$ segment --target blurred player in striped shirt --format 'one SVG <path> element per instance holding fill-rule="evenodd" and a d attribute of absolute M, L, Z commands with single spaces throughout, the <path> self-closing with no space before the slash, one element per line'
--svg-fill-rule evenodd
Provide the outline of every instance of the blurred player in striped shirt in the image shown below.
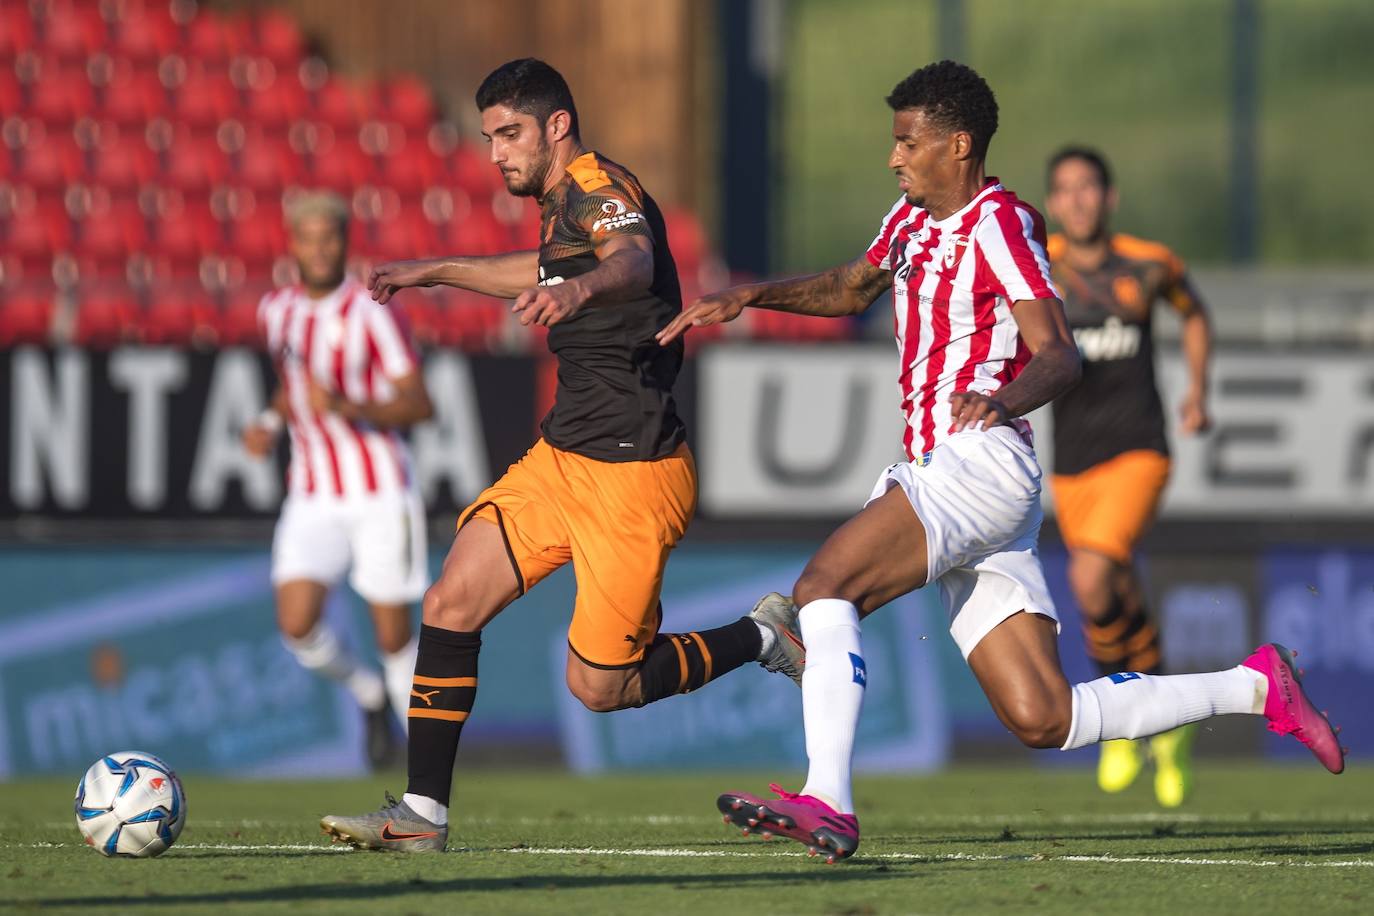
<path fill-rule="evenodd" d="M 818 275 L 733 288 L 699 300 L 666 326 L 659 340 L 670 341 L 689 326 L 733 320 L 746 306 L 830 317 L 858 314 L 892 288 L 907 458 L 883 471 L 865 507 L 824 542 L 794 586 L 793 600 L 774 594 L 770 601 L 794 609 L 789 641 L 801 657 L 804 729 L 809 762 L 807 783 L 795 794 L 774 786 L 778 799 L 731 791 L 716 800 L 727 821 L 753 833 L 786 835 L 832 862 L 854 854 L 860 837 L 850 783 L 853 744 L 868 678 L 860 633 L 860 618 L 925 584 L 938 584 L 952 635 L 1004 726 L 1029 747 L 1075 749 L 1106 740 L 1150 736 L 1224 712 L 1264 715 L 1273 731 L 1295 734 L 1334 773 L 1345 761 L 1333 729 L 1302 693 L 1286 649 L 1266 644 L 1234 669 L 1170 677 L 1130 671 L 1071 686 L 1061 670 L 1057 648 L 1058 621 L 1038 558 L 1041 475 L 1026 414 L 1070 390 L 1080 380 L 1080 358 L 1050 273 L 1044 225 L 1038 213 L 984 172 L 984 159 L 999 118 L 994 94 L 977 72 L 945 60 L 916 70 L 886 99 L 893 111 L 893 146 L 888 163 L 902 192 L 864 256 Z"/>
<path fill-rule="evenodd" d="M 363 285 L 346 275 L 348 208 L 340 196 L 315 191 L 296 198 L 287 209 L 291 251 L 299 269 L 300 283 L 267 294 L 259 307 L 259 325 L 280 381 L 269 409 L 243 433 L 246 448 L 258 457 L 270 455 L 283 428 L 289 435 L 291 456 L 286 497 L 274 536 L 272 567 L 278 622 L 286 647 L 305 668 L 346 685 L 365 713 L 367 758 L 374 767 L 400 762 L 392 711 L 407 708 L 416 651 L 410 606 L 422 597 L 428 584 L 424 508 L 417 489 L 409 448 L 401 432 L 433 414 L 416 355 L 398 314 L 389 306 L 376 303 Z M 350 571 L 350 585 L 369 603 L 382 664 L 381 674 L 355 657 L 322 617 L 327 593 Z"/>
<path fill-rule="evenodd" d="M 1189 384 L 1178 406 L 1180 428 L 1189 435 L 1208 428 L 1207 381 L 1212 339 L 1207 311 L 1179 258 L 1163 245 L 1112 231 L 1109 224 L 1117 199 L 1108 164 L 1099 151 L 1068 146 L 1049 161 L 1047 209 L 1063 230 L 1047 240 L 1053 280 L 1062 292 L 1067 316 L 1084 362 L 1081 384 L 1054 402 L 1054 472 L 1051 481 L 1059 530 L 1070 552 L 1069 582 L 1084 618 L 1085 646 L 1105 676 L 1126 670 L 1155 674 L 1162 670 L 1159 634 L 1146 611 L 1144 591 L 1134 569 L 1134 549 L 1153 519 L 1171 469 L 1163 407 L 1155 381 L 1152 341 L 1152 318 L 1156 303 L 1167 303 L 1180 318 Z M 1157 800 L 1166 807 L 1180 806 L 1191 789 L 1190 747 L 1196 725 L 1188 725 L 1150 739 Z M 1102 743 L 1098 771 L 1099 786 L 1110 793 L 1124 790 L 1135 780 L 1145 763 L 1138 741 L 1124 739 Z"/>

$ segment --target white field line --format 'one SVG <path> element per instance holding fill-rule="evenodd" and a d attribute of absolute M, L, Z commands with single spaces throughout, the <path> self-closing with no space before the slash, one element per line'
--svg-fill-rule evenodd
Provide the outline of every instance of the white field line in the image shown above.
<path fill-rule="evenodd" d="M 1205 866 L 1303 868 L 1374 868 L 1374 859 L 1360 859 L 1329 861 L 1263 860 L 1152 856 L 1072 855 L 1005 855 L 961 853 L 931 854 L 893 852 L 865 854 L 860 859 L 917 862 L 961 861 L 1019 863 L 1064 862 L 1110 864 L 1149 864 Z M 800 852 L 759 852 L 673 848 L 531 847 L 517 847 L 509 849 L 483 850 L 484 854 L 672 858 L 793 858 L 802 856 Z M 342 845 L 286 844 L 236 844 L 182 843 L 175 849 L 239 852 L 273 852 L 348 853 L 354 850 Z M 5 844 L 9 848 L 78 848 L 84 844 L 39 842 L 27 844 Z M 461 853 L 470 850 L 457 849 L 452 852 Z"/>
<path fill-rule="evenodd" d="M 1340 824 L 1374 824 L 1374 814 L 1345 812 L 1313 812 L 1300 815 L 1267 812 L 1235 815 L 1203 815 L 1192 813 L 1149 812 L 1057 815 L 1037 813 L 903 816 L 902 825 L 927 826 L 1011 826 L 1025 829 L 1056 826 L 1161 824 L 1196 825 L 1218 824 L 1235 825 L 1290 822 Z M 714 814 L 692 815 L 649 814 L 651 815 L 546 817 L 463 817 L 461 824 L 488 826 L 540 826 L 637 824 L 662 825 L 719 823 L 719 816 Z M 187 825 L 193 830 L 222 829 L 299 828 L 302 820 L 209 820 L 195 819 Z M 52 820 L 40 823 L 44 829 L 60 829 L 71 826 L 72 820 Z"/>

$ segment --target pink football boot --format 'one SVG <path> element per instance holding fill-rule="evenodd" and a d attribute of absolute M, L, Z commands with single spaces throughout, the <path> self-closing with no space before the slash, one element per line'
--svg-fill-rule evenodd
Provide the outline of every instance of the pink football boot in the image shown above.
<path fill-rule="evenodd" d="M 1337 738 L 1338 728 L 1333 728 L 1325 715 L 1317 710 L 1308 699 L 1301 685 L 1300 672 L 1292 661 L 1297 654 L 1276 643 L 1262 645 L 1241 664 L 1264 675 L 1269 686 L 1263 715 L 1269 720 L 1268 729 L 1280 735 L 1291 734 L 1307 747 L 1330 772 L 1337 774 L 1343 772 L 1345 752 Z"/>
<path fill-rule="evenodd" d="M 855 815 L 839 813 L 825 803 L 811 796 L 787 792 L 776 784 L 770 784 L 770 789 L 780 797 L 774 800 L 766 800 L 748 793 L 726 793 L 718 798 L 717 805 L 727 823 L 740 827 L 745 835 L 758 834 L 767 840 L 777 833 L 793 839 L 808 847 L 810 856 L 823 855 L 828 865 L 853 855 L 860 843 L 859 825 Z"/>

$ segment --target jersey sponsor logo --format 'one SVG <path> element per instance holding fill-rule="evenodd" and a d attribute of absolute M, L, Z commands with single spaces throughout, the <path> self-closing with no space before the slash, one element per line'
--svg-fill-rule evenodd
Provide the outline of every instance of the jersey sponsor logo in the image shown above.
<path fill-rule="evenodd" d="M 565 278 L 560 276 L 548 277 L 544 267 L 540 265 L 539 270 L 539 277 L 538 286 L 555 286 L 565 282 Z"/>
<path fill-rule="evenodd" d="M 1075 341 L 1085 361 L 1093 362 L 1119 360 L 1132 358 L 1140 352 L 1142 329 L 1137 325 L 1124 323 L 1115 316 L 1109 316 L 1101 326 L 1074 329 Z"/>
<path fill-rule="evenodd" d="M 1119 672 L 1108 676 L 1114 684 L 1122 684 L 1134 680 L 1141 679 L 1142 675 L 1136 672 Z"/>
<path fill-rule="evenodd" d="M 854 683 L 858 684 L 862 687 L 866 687 L 866 666 L 863 658 L 853 653 L 847 653 L 853 669 L 852 675 Z"/>
<path fill-rule="evenodd" d="M 623 229 L 641 222 L 645 219 L 642 214 L 636 211 L 629 211 L 622 201 L 611 199 L 604 202 L 601 207 L 601 212 L 605 215 L 594 222 L 592 228 L 593 233 Z"/>

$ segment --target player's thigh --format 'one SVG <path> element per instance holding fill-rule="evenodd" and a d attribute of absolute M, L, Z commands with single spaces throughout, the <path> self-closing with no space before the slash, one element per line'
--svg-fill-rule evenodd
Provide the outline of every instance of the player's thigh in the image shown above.
<path fill-rule="evenodd" d="M 684 448 L 675 455 L 657 461 L 614 464 L 568 458 L 570 472 L 579 483 L 578 496 L 569 502 L 567 515 L 577 594 L 568 640 L 572 651 L 593 670 L 627 669 L 640 664 L 661 623 L 660 599 L 664 570 L 673 547 L 685 533 L 696 502 L 696 477 L 690 454 Z"/>
<path fill-rule="evenodd" d="M 1000 720 L 1026 743 L 1041 747 L 1062 746 L 1072 719 L 1072 692 L 1061 668 L 1057 646 L 1057 623 L 1041 614 L 1023 612 L 1010 615 L 983 637 L 968 655 L 968 663 Z"/>
<path fill-rule="evenodd" d="M 501 527 L 480 516 L 472 519 L 460 529 L 446 557 L 439 577 L 427 591 L 423 599 L 422 616 L 424 624 L 462 632 L 475 632 L 480 630 L 503 609 L 523 593 L 521 583 L 509 557 Z"/>
<path fill-rule="evenodd" d="M 326 501 L 289 498 L 284 504 L 273 536 L 271 579 L 276 593 L 278 622 L 284 634 L 296 636 L 304 635 L 319 621 L 326 592 L 343 577 L 350 561 L 350 545 L 337 506 Z"/>
<path fill-rule="evenodd" d="M 929 571 L 926 532 L 906 493 L 899 487 L 892 487 L 834 532 L 811 559 L 794 587 L 794 598 L 799 606 L 820 598 L 839 598 L 854 603 L 862 614 L 868 614 L 890 601 L 926 584 Z"/>
<path fill-rule="evenodd" d="M 1122 566 L 1131 564 L 1135 547 L 1154 520 L 1170 473 L 1170 460 L 1154 450 L 1142 449 L 1123 453 L 1077 475 L 1057 476 L 1053 479 L 1058 527 L 1066 546 L 1074 550 L 1089 550 L 1107 557 Z"/>
<path fill-rule="evenodd" d="M 349 527 L 352 561 L 350 584 L 370 605 L 385 607 L 405 606 L 421 600 L 429 583 L 424 510 L 417 493 L 382 494 L 359 502 L 350 508 Z"/>

